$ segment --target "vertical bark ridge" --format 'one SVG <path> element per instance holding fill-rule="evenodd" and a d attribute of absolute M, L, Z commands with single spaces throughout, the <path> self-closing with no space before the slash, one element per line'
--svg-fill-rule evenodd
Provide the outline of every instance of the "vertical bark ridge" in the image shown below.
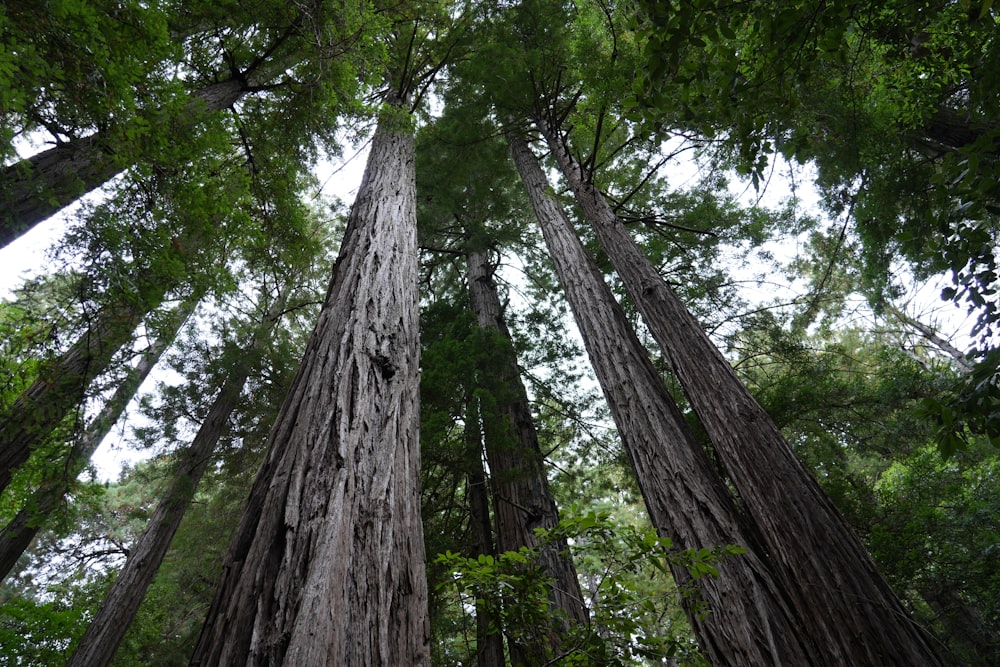
<path fill-rule="evenodd" d="M 413 136 L 393 129 L 391 115 L 380 120 L 325 303 L 295 381 L 271 433 L 271 451 L 251 494 L 250 502 L 227 557 L 223 577 L 192 662 L 199 665 L 425 665 L 430 658 L 422 529 L 419 513 L 417 270 Z"/>
<path fill-rule="evenodd" d="M 646 257 L 567 148 L 560 135 L 540 121 L 539 126 L 586 219 L 590 223 L 708 433 L 764 543 L 773 570 L 790 601 L 801 632 L 808 640 L 815 658 L 832 664 L 873 665 L 933 665 L 941 663 L 923 631 L 909 616 L 878 571 L 866 550 L 804 465 L 797 458 L 772 420 L 754 399 L 717 348 Z"/>
<path fill-rule="evenodd" d="M 678 548 L 687 549 L 736 544 L 750 548 L 751 541 L 740 525 L 739 515 L 726 489 L 711 469 L 705 453 L 699 447 L 592 259 L 587 254 L 560 205 L 547 193 L 550 189 L 536 157 L 520 136 L 507 132 L 513 158 L 527 190 L 593 366 L 619 430 L 629 458 L 635 470 L 652 523 L 662 535 L 670 537 Z M 703 577 L 693 581 L 685 569 L 673 567 L 679 585 L 694 584 L 711 612 L 705 617 L 687 606 L 688 615 L 705 654 L 715 665 L 805 665 L 826 663 L 813 661 L 799 639 L 795 621 L 770 573 L 751 547 L 744 555 L 725 559 L 719 566 L 719 578 Z"/>
<path fill-rule="evenodd" d="M 499 552 L 513 551 L 523 547 L 539 547 L 534 528 L 552 529 L 559 523 L 559 513 L 550 491 L 526 390 L 522 382 L 493 274 L 493 269 L 483 252 L 471 251 L 466 255 L 470 302 L 479 326 L 499 336 L 498 362 L 482 370 L 482 380 L 490 390 L 494 403 L 487 409 L 482 409 L 487 457 L 490 465 L 490 479 L 496 519 Z M 554 584 L 550 593 L 552 608 L 559 613 L 554 619 L 558 629 L 565 630 L 574 625 L 586 625 L 589 619 L 568 545 L 563 541 L 543 547 L 539 555 L 539 564 Z M 560 643 L 558 632 L 549 632 L 548 642 L 557 655 Z M 532 647 L 518 647 L 519 651 L 532 652 Z"/>

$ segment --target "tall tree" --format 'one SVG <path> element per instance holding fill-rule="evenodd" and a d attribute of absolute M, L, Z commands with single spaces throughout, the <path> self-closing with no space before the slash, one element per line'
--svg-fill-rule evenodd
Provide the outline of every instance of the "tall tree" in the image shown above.
<path fill-rule="evenodd" d="M 91 422 L 75 443 L 60 470 L 53 478 L 44 480 L 17 514 L 0 532 L 0 580 L 6 577 L 49 517 L 68 492 L 74 479 L 82 472 L 105 437 L 119 419 L 140 386 L 155 366 L 191 311 L 190 304 L 177 307 L 169 319 L 168 326 L 143 354 L 135 368 L 131 369 L 105 404 L 101 411 Z"/>
<path fill-rule="evenodd" d="M 477 400 L 472 391 L 468 391 L 464 438 L 466 443 L 465 458 L 469 470 L 466 476 L 466 484 L 469 507 L 471 533 L 474 541 L 475 554 L 484 554 L 494 557 L 498 555 L 491 517 L 487 479 L 483 464 L 482 437 Z M 502 629 L 497 618 L 482 600 L 477 600 L 475 608 L 476 626 L 476 667 L 506 667 Z"/>
<path fill-rule="evenodd" d="M 514 662 L 534 665 L 560 654 L 560 643 L 574 632 L 580 635 L 587 626 L 587 615 L 567 543 L 554 540 L 542 546 L 535 532 L 536 528 L 553 529 L 559 522 L 559 514 L 548 484 L 546 466 L 494 273 L 497 267 L 484 248 L 524 243 L 522 231 L 528 221 L 518 210 L 522 200 L 504 143 L 493 136 L 496 128 L 472 105 L 460 101 L 458 91 L 446 90 L 441 93 L 450 105 L 432 127 L 421 128 L 417 140 L 419 234 L 431 289 L 446 291 L 467 304 L 456 321 L 465 322 L 469 307 L 479 327 L 462 327 L 465 361 L 447 360 L 450 366 L 463 366 L 458 391 L 473 392 L 475 424 L 466 419 L 463 426 L 480 441 L 480 450 L 467 463 L 472 474 L 485 446 L 496 536 L 496 550 L 479 552 L 493 556 L 523 548 L 540 549 L 540 556 L 533 565 L 551 581 L 551 611 L 537 627 L 508 628 L 498 617 L 496 625 L 506 633 Z M 478 488 L 469 487 L 470 506 Z M 471 153 L 465 148 L 469 144 L 477 147 Z M 449 311 L 430 309 L 428 313 Z"/>
<path fill-rule="evenodd" d="M 187 52 L 167 51 L 158 62 L 152 49 L 147 55 L 158 76 L 134 85 L 131 103 L 118 101 L 119 107 L 80 126 L 67 117 L 64 106 L 56 105 L 46 126 L 56 145 L 0 170 L 0 247 L 7 244 L 44 219 L 136 164 L 142 172 L 169 173 L 180 165 L 203 159 L 208 149 L 232 142 L 232 133 L 218 130 L 222 114 L 216 113 L 236 106 L 251 107 L 246 115 L 279 115 L 284 123 L 280 130 L 271 122 L 272 133 L 292 142 L 294 156 L 310 153 L 317 140 L 330 146 L 337 118 L 324 118 L 323 108 L 332 104 L 346 106 L 351 92 L 357 85 L 356 69 L 365 52 L 356 45 L 363 42 L 369 28 L 363 12 L 356 13 L 319 3 L 303 6 L 263 0 L 251 8 L 236 5 L 221 13 L 194 3 L 179 3 L 191 16 L 173 18 Z M 317 38 L 310 30 L 322 25 L 322 38 Z M 349 50 L 352 58 L 337 58 Z M 260 99 L 251 103 L 252 92 Z M 247 138 L 244 126 L 240 139 Z"/>
<path fill-rule="evenodd" d="M 719 6 L 706 2 L 686 3 L 675 12 L 662 2 L 639 2 L 638 38 L 643 44 L 643 72 L 634 89 L 640 104 L 633 104 L 633 115 L 655 124 L 689 128 L 715 138 L 721 162 L 749 175 L 758 187 L 780 156 L 812 165 L 827 208 L 852 220 L 851 232 L 861 241 L 859 258 L 869 297 L 876 305 L 895 295 L 899 260 L 920 278 L 949 272 L 954 284 L 942 291 L 942 298 L 966 305 L 977 316 L 969 356 L 977 368 L 940 397 L 927 401 L 936 420 L 947 425 L 938 434 L 944 454 L 965 445 L 969 433 L 1000 435 L 1000 385 L 992 377 L 1000 357 L 995 341 L 1000 319 L 998 296 L 998 164 L 1000 92 L 997 8 L 992 3 L 908 2 L 807 3 L 793 5 L 774 2 Z"/>
<path fill-rule="evenodd" d="M 109 137 L 110 132 L 98 132 L 82 138 L 74 138 L 3 168 L 0 172 L 0 204 L 4 212 L 0 221 L 0 247 L 4 247 L 32 229 L 37 224 L 108 181 L 128 166 L 132 158 L 119 156 L 113 146 L 128 145 L 128 137 L 124 131 Z M 209 85 L 192 93 L 192 102 L 185 107 L 183 115 L 196 118 L 207 112 L 218 111 L 228 108 L 252 88 L 245 78 L 235 78 Z"/>
<path fill-rule="evenodd" d="M 394 97 L 381 116 L 324 306 L 299 372 L 272 432 L 269 457 L 262 468 L 227 560 L 218 592 L 192 664 L 426 664 L 429 656 L 426 623 L 427 600 L 418 485 L 418 373 L 415 190 L 413 136 L 406 127 L 405 98 Z"/>
<path fill-rule="evenodd" d="M 535 528 L 552 529 L 559 523 L 559 514 L 550 491 L 527 394 L 522 382 L 493 274 L 495 269 L 484 253 L 470 250 L 467 257 L 470 302 L 480 328 L 495 340 L 495 358 L 481 365 L 481 377 L 486 389 L 480 411 L 483 417 L 484 440 L 490 471 L 490 485 L 493 499 L 499 551 L 515 551 L 523 547 L 538 547 Z M 545 545 L 541 552 L 540 565 L 544 574 L 552 579 L 552 609 L 564 619 L 558 619 L 562 631 L 573 625 L 586 625 L 588 620 L 575 568 L 565 542 Z M 534 664 L 544 657 L 530 655 L 531 648 L 522 646 L 516 652 L 515 659 Z M 556 626 L 547 641 L 558 650 L 560 628 Z"/>
<path fill-rule="evenodd" d="M 552 197 L 543 171 L 524 139 L 509 129 L 508 138 L 515 164 L 523 179 L 589 355 L 634 468 L 653 526 L 682 549 L 714 548 L 737 544 L 747 549 L 745 555 L 724 560 L 717 578 L 703 577 L 695 580 L 681 567 L 673 566 L 674 576 L 681 585 L 695 585 L 711 613 L 705 616 L 688 604 L 687 612 L 705 654 L 716 664 L 816 664 L 796 629 L 796 622 L 777 579 L 767 570 L 765 559 L 757 553 L 756 536 L 744 526 L 727 489 L 718 478 L 666 389 L 596 266 L 583 247 L 558 203 Z"/>
<path fill-rule="evenodd" d="M 84 398 L 88 387 L 93 380 L 107 369 L 121 349 L 133 339 L 135 330 L 144 317 L 164 296 L 167 286 L 162 284 L 149 295 L 149 301 L 138 300 L 112 305 L 96 315 L 93 322 L 80 337 L 64 354 L 42 365 L 37 379 L 0 416 L 0 491 L 10 483 L 13 470 L 28 459 L 34 447 L 48 436 Z"/>
<path fill-rule="evenodd" d="M 614 265 L 708 433 L 762 539 L 782 585 L 792 602 L 802 631 L 810 637 L 816 658 L 833 656 L 844 663 L 936 664 L 941 661 L 925 633 L 907 614 L 874 565 L 865 549 L 809 472 L 796 457 L 773 422 L 745 388 L 725 358 L 645 256 L 554 129 L 539 118 L 546 140 L 582 211 Z M 842 621 L 832 625 L 827 620 L 832 609 Z"/>
<path fill-rule="evenodd" d="M 239 400 L 254 363 L 284 311 L 290 286 L 285 285 L 273 301 L 246 347 L 246 356 L 233 368 L 220 389 L 193 441 L 182 453 L 174 476 L 137 543 L 131 548 L 125 564 L 67 664 L 93 666 L 109 664 L 114 657 L 159 567 L 206 470 L 213 459 L 213 452 Z"/>

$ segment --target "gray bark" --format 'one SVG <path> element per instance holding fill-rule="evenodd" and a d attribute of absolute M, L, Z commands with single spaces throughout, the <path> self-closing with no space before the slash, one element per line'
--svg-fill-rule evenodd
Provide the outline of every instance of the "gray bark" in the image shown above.
<path fill-rule="evenodd" d="M 671 538 L 676 548 L 691 549 L 736 544 L 749 549 L 745 555 L 725 559 L 719 566 L 719 577 L 693 580 L 681 567 L 672 568 L 680 586 L 694 585 L 712 613 L 704 617 L 687 606 L 687 612 L 705 655 L 716 665 L 804 665 L 829 663 L 811 660 L 799 637 L 796 620 L 789 612 L 779 588 L 757 554 L 754 540 L 744 529 L 727 490 L 715 474 L 705 454 L 693 436 L 592 259 L 587 254 L 558 203 L 547 193 L 551 191 L 539 164 L 524 140 L 512 133 L 508 135 L 514 161 L 522 177 L 599 382 L 606 397 L 637 478 L 652 523 L 661 535 Z"/>
<path fill-rule="evenodd" d="M 265 347 L 271 332 L 283 313 L 287 291 L 274 301 L 247 347 L 247 353 L 228 375 L 191 444 L 182 452 L 176 473 L 139 539 L 131 550 L 125 564 L 69 660 L 68 667 L 101 667 L 110 664 L 135 616 L 166 554 L 170 544 L 196 492 L 201 479 L 207 469 L 219 439 L 226 430 L 230 416 L 239 405 L 241 393 L 259 354 Z"/>
<path fill-rule="evenodd" d="M 0 582 L 7 577 L 20 556 L 28 547 L 47 518 L 62 502 L 74 479 L 81 473 L 104 438 L 118 420 L 139 387 L 156 364 L 191 311 L 191 306 L 185 305 L 178 309 L 168 330 L 151 344 L 136 366 L 132 369 L 82 435 L 71 451 L 62 474 L 55 478 L 42 483 L 18 513 L 0 533 Z"/>
<path fill-rule="evenodd" d="M 559 523 L 558 510 L 550 491 L 531 411 L 493 277 L 494 268 L 482 252 L 470 251 L 467 256 L 467 264 L 470 302 L 479 326 L 498 335 L 497 362 L 481 370 L 481 381 L 489 391 L 493 404 L 481 408 L 498 540 L 499 552 L 514 551 L 524 547 L 539 548 L 534 528 L 552 529 Z M 574 564 L 565 541 L 544 546 L 539 553 L 539 566 L 553 582 L 551 593 L 554 628 L 537 628 L 547 635 L 542 646 L 511 646 L 511 653 L 525 664 L 544 662 L 545 644 L 558 656 L 561 632 L 574 625 L 587 625 L 588 617 Z"/>
<path fill-rule="evenodd" d="M 418 474 L 419 452 L 417 265 L 413 136 L 394 129 L 389 115 L 380 121 L 326 300 L 299 371 L 272 431 L 269 456 L 257 478 L 247 508 L 227 557 L 221 582 L 192 663 L 202 665 L 426 665 L 429 660 L 429 631 Z"/>
<path fill-rule="evenodd" d="M 923 630 L 911 619 L 875 567 L 867 551 L 803 464 L 798 460 L 772 420 L 756 402 L 715 345 L 657 272 L 596 188 L 585 179 L 581 167 L 555 132 L 543 126 L 547 142 L 579 205 L 672 368 L 711 439 L 766 547 L 764 554 L 791 603 L 798 631 L 807 641 L 815 661 L 828 664 L 861 665 L 935 665 L 941 662 Z"/>
<path fill-rule="evenodd" d="M 105 183 L 129 165 L 130 160 L 119 156 L 115 145 L 122 140 L 103 131 L 82 138 L 62 143 L 0 170 L 0 248 L 4 247 L 44 220 Z M 196 117 L 205 111 L 217 111 L 230 107 L 248 90 L 246 82 L 234 78 L 207 86 L 192 93 L 192 98 L 183 115 Z"/>
<path fill-rule="evenodd" d="M 942 352 L 946 354 L 954 361 L 960 373 L 966 375 L 974 371 L 975 365 L 966 354 L 957 348 L 948 340 L 942 336 L 932 327 L 912 317 L 903 310 L 892 304 L 887 304 L 886 310 L 905 326 L 914 329 L 924 338 Z"/>

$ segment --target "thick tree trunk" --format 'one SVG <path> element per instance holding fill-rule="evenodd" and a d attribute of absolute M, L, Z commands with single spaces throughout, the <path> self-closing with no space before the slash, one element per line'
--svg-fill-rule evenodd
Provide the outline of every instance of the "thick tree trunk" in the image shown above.
<path fill-rule="evenodd" d="M 73 481 L 83 470 L 104 438 L 118 420 L 139 387 L 156 364 L 191 311 L 191 306 L 181 306 L 173 317 L 170 328 L 153 342 L 88 427 L 71 451 L 62 474 L 56 478 L 42 483 L 18 513 L 0 533 L 0 582 L 7 577 L 20 556 L 28 547 L 48 517 L 63 500 Z"/>
<path fill-rule="evenodd" d="M 551 495 L 526 390 L 523 385 L 493 275 L 494 268 L 483 253 L 472 251 L 467 254 L 468 280 L 471 305 L 479 326 L 498 335 L 495 363 L 481 370 L 481 381 L 489 391 L 490 403 L 481 407 L 498 539 L 499 552 L 540 546 L 534 528 L 551 529 L 559 523 L 558 509 Z M 540 553 L 539 566 L 553 582 L 551 593 L 555 627 L 546 632 L 549 648 L 558 656 L 561 632 L 573 625 L 588 624 L 588 618 L 575 568 L 566 543 L 562 542 L 545 546 Z M 512 646 L 512 653 L 523 664 L 540 664 L 545 661 L 544 646 Z"/>
<path fill-rule="evenodd" d="M 192 662 L 200 665 L 427 665 L 430 656 L 425 563 L 419 507 L 417 265 L 413 136 L 393 129 L 391 114 L 380 121 L 325 303 L 296 378 L 271 434 L 271 450 L 252 491 L 249 504 L 229 552 L 220 585 Z"/>
<path fill-rule="evenodd" d="M 990 632 L 981 614 L 962 599 L 953 588 L 933 588 L 925 587 L 920 590 L 921 595 L 935 613 L 950 642 L 963 648 L 967 653 L 964 657 L 963 664 L 967 663 L 971 667 L 986 667 L 1000 664 L 1000 638 Z"/>
<path fill-rule="evenodd" d="M 117 352 L 133 338 L 135 329 L 149 310 L 136 302 L 108 308 L 97 315 L 96 320 L 63 355 L 43 365 L 37 378 L 0 417 L 0 492 L 9 484 L 13 470 L 28 460 L 33 448 L 46 438 L 83 399 L 88 385 L 96 377 L 106 370 Z"/>
<path fill-rule="evenodd" d="M 3 168 L 0 172 L 0 248 L 4 247 L 41 222 L 86 194 L 102 185 L 128 166 L 128 161 L 116 156 L 116 139 L 99 133 L 61 144 Z M 197 115 L 205 110 L 216 111 L 227 108 L 237 101 L 248 89 L 245 81 L 234 78 L 207 86 L 193 93 L 185 115 Z"/>
<path fill-rule="evenodd" d="M 126 562 L 68 663 L 68 667 L 101 667 L 110 664 L 135 616 L 203 477 L 219 439 L 226 430 L 230 416 L 239 404 L 241 394 L 259 353 L 265 348 L 271 332 L 283 313 L 287 292 L 283 292 L 274 302 L 256 331 L 247 349 L 247 353 L 227 377 L 190 446 L 181 453 L 176 473 L 139 539 L 130 552 Z"/>
<path fill-rule="evenodd" d="M 474 552 L 470 557 L 475 557 L 479 554 L 498 555 L 493 540 L 493 530 L 490 515 L 486 476 L 482 461 L 482 441 L 476 400 L 470 391 L 467 401 L 465 431 L 465 454 L 468 465 L 467 482 L 467 495 L 470 511 L 470 520 L 474 544 Z M 506 667 L 503 643 L 503 637 L 498 630 L 497 620 L 484 603 L 477 599 L 475 608 L 476 628 L 476 667 Z"/>
<path fill-rule="evenodd" d="M 653 526 L 682 550 L 737 544 L 748 549 L 746 554 L 721 561 L 718 579 L 704 576 L 694 581 L 683 568 L 673 567 L 680 586 L 694 585 L 711 612 L 705 616 L 687 606 L 688 615 L 704 652 L 715 665 L 790 665 L 830 664 L 812 660 L 799 640 L 797 621 L 788 611 L 779 588 L 756 553 L 754 540 L 744 531 L 727 490 L 714 473 L 703 450 L 699 447 L 592 259 L 587 254 L 558 203 L 547 193 L 551 190 L 536 158 L 522 138 L 508 134 L 515 165 L 522 177 L 587 350 L 636 474 Z"/>
<path fill-rule="evenodd" d="M 584 178 L 582 169 L 556 133 L 543 125 L 546 140 L 578 203 L 671 366 L 710 437 L 766 547 L 766 557 L 792 605 L 799 633 L 806 639 L 815 660 L 829 664 L 858 665 L 933 665 L 941 663 L 922 629 L 913 622 L 874 565 L 866 550 L 809 472 L 796 457 L 778 429 L 740 381 L 724 357 L 644 255 L 597 189 Z"/>

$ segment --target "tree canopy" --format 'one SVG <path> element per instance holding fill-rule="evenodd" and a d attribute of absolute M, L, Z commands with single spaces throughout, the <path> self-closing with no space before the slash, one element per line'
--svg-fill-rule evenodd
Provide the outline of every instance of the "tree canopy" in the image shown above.
<path fill-rule="evenodd" d="M 990 2 L 720 2 L 629 0 L 350 3 L 60 0 L 0 6 L 0 253 L 18 252 L 20 238 L 53 214 L 62 226 L 47 267 L 0 304 L 0 654 L 9 665 L 351 664 L 540 665 L 995 664 L 1000 658 L 999 534 L 1000 357 L 997 276 L 1000 15 Z M 357 189 L 324 194 L 331 167 L 364 145 L 365 173 Z M 114 479 L 99 479 L 90 459 L 111 442 L 140 456 Z M 907 297 L 936 280 L 939 303 Z M 974 321 L 961 332 L 931 307 Z M 763 196 L 786 185 L 792 195 L 771 206 Z M 820 204 L 809 209 L 794 194 L 808 187 Z"/>

